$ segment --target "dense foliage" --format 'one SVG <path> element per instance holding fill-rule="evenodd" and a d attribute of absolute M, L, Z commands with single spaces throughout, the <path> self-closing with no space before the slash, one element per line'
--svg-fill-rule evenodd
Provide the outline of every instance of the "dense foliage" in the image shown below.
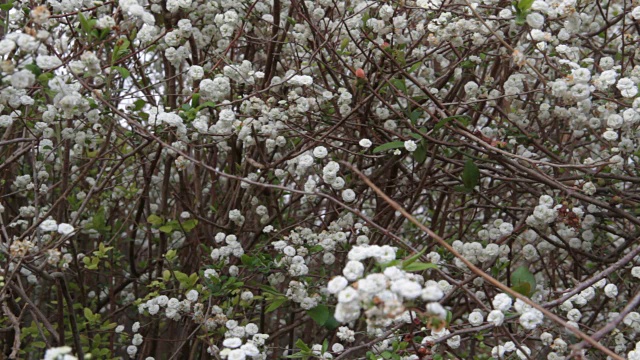
<path fill-rule="evenodd" d="M 261 0 L 10 0 L 0 6 L 0 172 L 0 348 L 9 359 L 281 359 L 640 359 L 640 163 L 640 46 L 640 4 L 635 0 L 442 0 L 337 1 Z"/>

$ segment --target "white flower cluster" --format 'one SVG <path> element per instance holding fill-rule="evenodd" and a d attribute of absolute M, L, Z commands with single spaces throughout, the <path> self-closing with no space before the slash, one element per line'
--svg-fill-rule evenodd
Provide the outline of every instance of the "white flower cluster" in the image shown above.
<path fill-rule="evenodd" d="M 540 228 L 546 226 L 551 223 L 555 220 L 558 214 L 557 209 L 559 205 L 555 207 L 553 206 L 554 202 L 553 197 L 546 195 L 542 195 L 539 200 L 539 204 L 535 208 L 533 214 L 527 217 L 526 222 L 529 226 L 536 227 Z"/>
<path fill-rule="evenodd" d="M 218 248 L 215 248 L 212 250 L 210 255 L 211 259 L 217 262 L 221 260 L 226 263 L 229 261 L 229 257 L 232 256 L 239 258 L 244 254 L 244 250 L 241 243 L 238 240 L 236 236 L 231 234 L 227 235 L 221 232 L 220 232 L 215 235 L 215 242 L 218 244 L 226 244 Z M 215 271 L 210 275 L 214 276 Z"/>
<path fill-rule="evenodd" d="M 145 302 L 138 305 L 138 311 L 141 315 L 146 311 L 152 316 L 160 313 L 160 312 L 164 307 L 164 315 L 169 319 L 176 321 L 180 320 L 182 316 L 192 311 L 192 304 L 196 302 L 198 293 L 193 290 L 187 294 L 187 298 L 181 301 L 176 298 L 170 298 L 164 295 L 161 295 L 148 300 Z M 195 297 L 193 293 L 193 292 L 195 292 Z"/>
<path fill-rule="evenodd" d="M 383 272 L 364 275 L 365 268 L 362 260 L 373 259 L 379 264 L 386 264 L 396 259 L 396 249 L 390 246 L 366 245 L 352 247 L 348 255 L 349 260 L 343 270 L 343 276 L 334 277 L 327 285 L 327 292 L 336 295 L 338 302 L 335 313 L 335 318 L 339 321 L 345 323 L 352 322 L 360 317 L 361 310 L 364 310 L 368 325 L 370 329 L 381 328 L 388 326 L 395 320 L 406 321 L 408 316 L 404 304 L 405 300 L 413 300 L 419 298 L 429 302 L 433 312 L 439 316 L 446 316 L 446 313 L 436 301 L 440 300 L 445 294 L 437 283 L 433 281 L 424 282 L 421 276 L 409 273 L 395 266 L 386 267 Z"/>

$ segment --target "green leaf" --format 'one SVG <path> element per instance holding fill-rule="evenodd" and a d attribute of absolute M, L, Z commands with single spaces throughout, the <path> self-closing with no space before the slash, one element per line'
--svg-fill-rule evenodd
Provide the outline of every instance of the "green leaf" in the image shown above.
<path fill-rule="evenodd" d="M 112 66 L 111 69 L 114 70 L 118 71 L 124 80 L 130 76 L 130 71 L 120 66 Z"/>
<path fill-rule="evenodd" d="M 29 64 L 24 66 L 24 68 L 32 72 L 35 76 L 39 76 L 42 72 L 42 71 L 34 62 L 33 64 Z M 0 6 L 1 8 L 1 4 Z"/>
<path fill-rule="evenodd" d="M 390 83 L 401 92 L 404 94 L 408 93 L 407 92 L 407 89 L 406 84 L 404 79 L 392 79 L 391 78 Z"/>
<path fill-rule="evenodd" d="M 241 261 L 243 265 L 249 266 L 253 264 L 254 258 L 246 254 L 243 254 L 241 257 Z"/>
<path fill-rule="evenodd" d="M 341 41 L 340 50 L 340 51 L 344 51 L 345 49 L 348 45 L 350 40 L 348 39 L 350 38 L 345 38 Z"/>
<path fill-rule="evenodd" d="M 85 34 L 90 34 L 93 27 L 91 24 L 81 12 L 78 13 L 78 17 L 81 27 L 81 28 Z"/>
<path fill-rule="evenodd" d="M 141 99 L 139 99 L 134 102 L 134 106 L 133 111 L 138 111 L 142 110 L 147 103 L 143 100 Z"/>
<path fill-rule="evenodd" d="M 333 312 L 332 311 L 329 315 L 329 317 L 323 326 L 327 329 L 332 331 L 333 330 L 334 330 L 341 326 L 341 322 L 340 324 L 335 318 L 333 314 Z"/>
<path fill-rule="evenodd" d="M 174 271 L 174 274 L 177 280 L 180 282 L 181 286 L 184 284 L 186 286 L 189 280 L 189 276 L 186 274 L 182 272 L 178 271 Z"/>
<path fill-rule="evenodd" d="M 314 308 L 307 311 L 307 313 L 317 324 L 321 326 L 325 324 L 329 317 L 330 313 L 329 308 L 325 305 L 319 305 Z"/>
<path fill-rule="evenodd" d="M 288 301 L 288 298 L 284 297 L 278 297 L 273 300 L 265 310 L 265 313 L 269 313 L 274 311 L 276 310 L 286 302 Z"/>
<path fill-rule="evenodd" d="M 191 219 L 182 223 L 182 226 L 186 232 L 188 232 L 194 229 L 198 224 L 198 220 L 196 219 Z"/>
<path fill-rule="evenodd" d="M 311 352 L 311 350 L 308 345 L 306 345 L 302 339 L 298 339 L 296 343 L 295 342 L 295 346 L 303 351 L 307 352 Z"/>
<path fill-rule="evenodd" d="M 404 142 L 402 141 L 391 141 L 393 142 L 386 143 L 376 147 L 372 151 L 374 154 L 386 151 L 393 149 L 402 148 L 404 148 Z"/>
<path fill-rule="evenodd" d="M 479 169 L 475 163 L 469 158 L 465 163 L 463 172 L 462 176 L 462 180 L 465 188 L 471 190 L 478 184 L 480 175 Z"/>
<path fill-rule="evenodd" d="M 411 112 L 408 117 L 409 117 L 410 121 L 415 125 L 418 119 L 423 115 L 423 111 L 419 109 L 416 109 Z"/>
<path fill-rule="evenodd" d="M 424 249 L 417 253 L 406 259 L 402 262 L 402 268 L 404 269 L 410 265 L 415 262 L 426 252 L 427 248 L 425 247 Z"/>
<path fill-rule="evenodd" d="M 83 312 L 86 319 L 90 322 L 92 322 L 94 319 L 94 315 L 90 308 L 84 308 Z"/>
<path fill-rule="evenodd" d="M 528 11 L 531 7 L 534 1 L 535 0 L 521 0 L 519 1 L 518 2 L 517 7 L 520 11 L 524 13 Z"/>
<path fill-rule="evenodd" d="M 427 156 L 427 152 L 425 147 L 421 142 L 413 153 L 413 156 L 416 162 L 420 164 L 424 162 L 426 160 Z"/>
<path fill-rule="evenodd" d="M 215 102 L 211 101 L 207 101 L 202 104 L 201 104 L 195 109 L 198 111 L 204 108 L 211 107 L 215 107 L 218 105 Z"/>
<path fill-rule="evenodd" d="M 30 345 L 34 347 L 39 349 L 43 349 L 46 348 L 46 343 L 42 341 L 34 341 L 36 342 L 31 342 Z"/>
<path fill-rule="evenodd" d="M 527 266 L 521 266 L 511 273 L 511 279 L 512 289 L 521 294 L 525 296 L 530 297 L 536 289 L 536 281 L 534 276 L 529 270 Z"/>
<path fill-rule="evenodd" d="M 168 224 L 160 227 L 159 230 L 164 233 L 166 233 L 168 234 L 173 232 L 174 228 L 172 225 Z"/>
<path fill-rule="evenodd" d="M 4 11 L 8 11 L 12 9 L 14 4 L 11 0 L 10 2 L 4 4 L 0 4 L 0 9 Z"/>
<path fill-rule="evenodd" d="M 147 218 L 147 222 L 148 222 L 153 225 L 158 226 L 162 224 L 163 223 L 163 219 L 160 217 L 154 214 L 152 214 Z"/>
<path fill-rule="evenodd" d="M 414 272 L 423 271 L 429 269 L 433 269 L 437 268 L 437 265 L 430 263 L 419 262 L 415 262 L 408 265 L 404 266 L 403 265 L 403 270 L 407 271 L 408 272 Z"/>
<path fill-rule="evenodd" d="M 168 261 L 173 261 L 177 256 L 177 251 L 174 249 L 172 249 L 166 252 L 165 257 Z"/>

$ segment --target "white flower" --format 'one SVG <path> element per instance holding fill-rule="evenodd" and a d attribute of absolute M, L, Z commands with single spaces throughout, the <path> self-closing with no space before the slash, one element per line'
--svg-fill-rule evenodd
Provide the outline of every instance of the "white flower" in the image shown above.
<path fill-rule="evenodd" d="M 319 146 L 313 149 L 313 156 L 320 159 L 324 158 L 327 156 L 328 152 L 325 146 Z"/>
<path fill-rule="evenodd" d="M 350 189 L 345 189 L 342 193 L 342 197 L 343 201 L 347 202 L 347 203 L 351 202 L 355 200 L 356 195 L 354 191 Z"/>
<path fill-rule="evenodd" d="M 582 186 L 582 190 L 588 195 L 592 195 L 596 193 L 597 189 L 595 185 L 591 182 L 587 182 Z"/>
<path fill-rule="evenodd" d="M 636 20 L 640 20 L 640 6 L 636 6 L 631 12 L 631 16 Z"/>
<path fill-rule="evenodd" d="M 507 294 L 501 293 L 495 296 L 492 302 L 492 304 L 494 308 L 503 312 L 508 311 L 512 304 L 512 299 Z"/>
<path fill-rule="evenodd" d="M 423 300 L 430 302 L 438 301 L 442 299 L 444 297 L 444 293 L 441 288 L 437 285 L 427 285 L 423 290 L 421 296 Z"/>
<path fill-rule="evenodd" d="M 521 345 L 519 349 L 516 349 L 516 355 L 521 359 L 528 359 L 531 354 L 531 350 L 527 347 L 525 345 Z M 524 350 L 524 354 L 523 352 Z M 525 354 L 526 352 L 526 356 Z"/>
<path fill-rule="evenodd" d="M 364 138 L 359 141 L 359 145 L 364 148 L 368 148 L 372 146 L 372 142 L 368 139 Z"/>
<path fill-rule="evenodd" d="M 245 360 L 247 355 L 243 349 L 235 349 L 231 351 L 230 351 L 227 356 L 227 360 Z"/>
<path fill-rule="evenodd" d="M 582 316 L 581 312 L 577 309 L 574 308 L 574 309 L 569 310 L 567 313 L 567 318 L 568 320 L 576 322 L 580 320 Z"/>
<path fill-rule="evenodd" d="M 298 86 L 309 85 L 313 84 L 313 79 L 311 76 L 303 75 L 295 75 L 287 81 L 289 83 L 295 86 Z"/>
<path fill-rule="evenodd" d="M 247 356 L 254 357 L 258 356 L 260 353 L 260 352 L 256 346 L 254 344 L 250 343 L 247 343 L 243 345 L 242 344 L 241 349 Z"/>
<path fill-rule="evenodd" d="M 539 13 L 535 12 L 533 12 L 528 15 L 527 14 L 526 20 L 527 24 L 532 28 L 537 29 L 541 29 L 543 26 L 545 21 L 544 16 Z"/>
<path fill-rule="evenodd" d="M 504 319 L 504 314 L 499 310 L 492 310 L 489 314 L 487 318 L 487 321 L 492 323 L 496 326 L 500 326 L 503 323 Z"/>
<path fill-rule="evenodd" d="M 0 40 L 0 56 L 6 55 L 7 54 L 14 50 L 17 44 L 13 41 L 8 39 L 2 39 L 4 40 Z"/>
<path fill-rule="evenodd" d="M 138 346 L 142 344 L 143 340 L 143 336 L 140 334 L 134 334 L 132 341 L 132 344 L 136 346 Z"/>
<path fill-rule="evenodd" d="M 610 129 L 609 129 L 602 134 L 603 138 L 608 141 L 614 141 L 618 139 L 618 133 Z"/>
<path fill-rule="evenodd" d="M 44 221 L 39 225 L 39 228 L 43 231 L 48 232 L 57 231 L 58 227 L 58 226 L 55 220 L 49 219 Z"/>
<path fill-rule="evenodd" d="M 343 270 L 343 274 L 345 278 L 351 281 L 354 281 L 362 277 L 364 270 L 364 266 L 361 262 L 357 261 L 351 260 L 346 265 Z"/>
<path fill-rule="evenodd" d="M 56 68 L 62 65 L 62 61 L 56 56 L 52 56 L 40 55 L 36 58 L 36 62 L 37 66 L 43 69 L 47 70 Z"/>
<path fill-rule="evenodd" d="M 327 283 L 327 291 L 332 294 L 335 294 L 339 292 L 345 288 L 348 284 L 348 283 L 347 279 L 342 276 L 336 276 Z"/>
<path fill-rule="evenodd" d="M 232 348 L 234 349 L 239 347 L 242 345 L 242 341 L 240 338 L 234 337 L 230 337 L 232 338 L 228 338 L 223 341 L 223 346 L 228 348 Z"/>
<path fill-rule="evenodd" d="M 527 330 L 531 330 L 535 329 L 538 325 L 542 323 L 543 319 L 543 314 L 536 309 L 528 309 L 520 316 L 519 321 L 522 326 Z"/>
<path fill-rule="evenodd" d="M 616 285 L 614 284 L 607 284 L 604 289 L 605 295 L 610 298 L 615 298 L 618 294 L 618 290 Z"/>
<path fill-rule="evenodd" d="M 338 302 L 341 303 L 349 303 L 353 301 L 358 300 L 359 294 L 358 296 L 358 291 L 356 290 L 352 287 L 347 287 L 341 291 L 338 295 Z"/>
<path fill-rule="evenodd" d="M 71 234 L 74 230 L 74 228 L 72 225 L 65 223 L 60 223 L 57 230 L 58 232 L 59 233 L 63 235 L 67 235 Z"/>
<path fill-rule="evenodd" d="M 122 333 L 120 332 L 124 331 L 124 325 L 119 325 L 115 328 L 115 332 L 118 333 Z"/>
<path fill-rule="evenodd" d="M 634 266 L 631 270 L 631 275 L 636 278 L 640 278 L 640 266 Z"/>
<path fill-rule="evenodd" d="M 621 78 L 618 82 L 616 86 L 623 96 L 629 98 L 634 96 L 638 93 L 638 89 L 635 83 L 629 78 L 624 77 L 626 78 Z"/>
<path fill-rule="evenodd" d="M 461 342 L 461 338 L 460 335 L 455 335 L 447 340 L 447 345 L 452 348 L 455 349 L 456 349 L 460 346 Z"/>
<path fill-rule="evenodd" d="M 190 290 L 186 295 L 187 300 L 191 301 L 192 302 L 196 302 L 199 296 L 198 291 L 194 290 Z"/>
<path fill-rule="evenodd" d="M 63 347 L 59 347 L 48 349 L 45 353 L 44 360 L 58 360 L 60 356 L 61 357 L 66 360 L 76 360 L 77 358 L 68 354 L 72 351 L 71 347 L 67 346 L 61 346 Z"/>
<path fill-rule="evenodd" d="M 435 10 L 439 9 L 442 4 L 442 0 L 417 0 L 416 2 L 416 6 L 429 10 Z"/>
<path fill-rule="evenodd" d="M 138 332 L 140 327 L 140 323 L 139 322 L 135 322 L 132 326 L 132 331 L 133 333 L 137 333 Z"/>
<path fill-rule="evenodd" d="M 138 350 L 137 346 L 133 345 L 129 345 L 126 350 L 128 355 L 132 358 L 134 358 Z"/>
<path fill-rule="evenodd" d="M 422 287 L 416 282 L 412 281 L 408 279 L 400 279 L 392 283 L 391 290 L 397 293 L 403 297 L 409 299 L 414 299 L 421 295 L 422 291 Z"/>
<path fill-rule="evenodd" d="M 417 148 L 417 144 L 412 140 L 408 140 L 404 142 L 404 146 L 407 151 L 410 152 L 414 152 Z"/>
<path fill-rule="evenodd" d="M 471 313 L 470 313 L 468 318 L 469 322 L 472 326 L 478 326 L 484 322 L 484 320 L 483 316 L 480 312 L 475 311 Z"/>
<path fill-rule="evenodd" d="M 206 269 L 204 273 L 204 277 L 208 279 L 217 278 L 219 276 L 215 269 Z"/>
<path fill-rule="evenodd" d="M 189 77 L 195 80 L 199 80 L 203 78 L 204 74 L 204 71 L 202 67 L 197 65 L 193 65 L 189 68 L 188 73 Z"/>

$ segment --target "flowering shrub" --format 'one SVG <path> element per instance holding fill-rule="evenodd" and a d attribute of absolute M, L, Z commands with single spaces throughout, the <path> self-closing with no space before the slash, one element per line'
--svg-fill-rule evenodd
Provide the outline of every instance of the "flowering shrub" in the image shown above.
<path fill-rule="evenodd" d="M 640 3 L 634 0 L 414 0 L 398 1 L 198 0 L 38 1 L 10 0 L 1 5 L 2 33 L 0 40 L 0 266 L 0 343 L 4 356 L 13 359 L 448 359 L 640 359 L 640 166 L 640 46 Z"/>

